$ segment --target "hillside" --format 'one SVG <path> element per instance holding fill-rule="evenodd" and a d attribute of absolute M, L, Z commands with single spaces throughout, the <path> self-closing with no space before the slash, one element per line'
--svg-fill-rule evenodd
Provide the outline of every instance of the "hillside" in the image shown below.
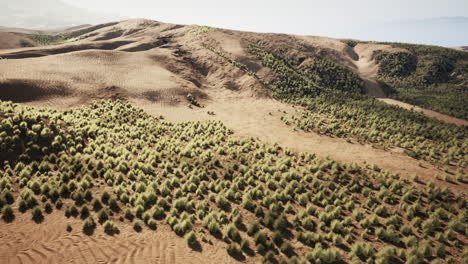
<path fill-rule="evenodd" d="M 97 25 L 59 33 L 25 35 L 35 40 L 35 46 L 0 50 L 0 114 L 1 130 L 0 205 L 5 223 L 0 228 L 0 237 L 16 242 L 0 247 L 0 255 L 23 263 L 39 258 L 48 263 L 113 261 L 122 263 L 148 261 L 163 263 L 233 263 L 241 261 L 249 263 L 344 263 L 417 263 L 426 262 L 459 263 L 466 259 L 466 201 L 468 150 L 468 128 L 466 98 L 466 52 L 450 49 L 394 43 L 379 43 L 306 36 L 244 32 L 191 25 L 178 25 L 138 19 Z M 26 237 L 31 226 L 39 226 L 39 232 Z M 165 242 L 152 246 L 152 238 Z M 63 248 L 68 242 L 74 247 Z"/>

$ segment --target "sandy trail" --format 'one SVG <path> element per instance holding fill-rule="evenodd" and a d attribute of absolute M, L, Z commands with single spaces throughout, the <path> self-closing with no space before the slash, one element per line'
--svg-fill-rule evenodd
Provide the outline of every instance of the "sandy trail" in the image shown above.
<path fill-rule="evenodd" d="M 373 52 L 380 49 L 385 50 L 389 50 L 393 49 L 386 45 L 366 44 L 359 43 L 355 46 L 353 50 L 356 54 L 357 60 L 352 60 L 360 76 L 364 81 L 366 93 L 372 96 L 379 98 L 385 97 L 385 94 L 381 87 L 375 79 L 378 73 L 378 69 L 379 67 L 372 58 Z"/>
<path fill-rule="evenodd" d="M 468 126 L 468 121 L 443 114 L 430 110 L 413 105 L 399 101 L 394 99 L 386 98 L 379 98 L 379 100 L 388 104 L 395 105 L 405 109 L 423 113 L 425 116 L 436 118 L 445 122 L 463 126 Z"/>

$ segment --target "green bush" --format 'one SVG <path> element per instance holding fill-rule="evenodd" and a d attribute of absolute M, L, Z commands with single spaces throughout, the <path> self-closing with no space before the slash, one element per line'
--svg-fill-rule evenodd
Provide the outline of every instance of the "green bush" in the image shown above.
<path fill-rule="evenodd" d="M 48 214 L 52 213 L 53 209 L 53 207 L 51 203 L 50 202 L 46 202 L 44 205 L 44 211 Z"/>
<path fill-rule="evenodd" d="M 32 219 L 37 223 L 38 223 L 42 222 L 44 218 L 42 212 L 41 208 L 38 206 L 37 206 L 33 208 L 31 212 L 32 214 Z"/>
<path fill-rule="evenodd" d="M 118 228 L 115 224 L 115 223 L 109 220 L 108 220 L 103 224 L 104 232 L 110 235 L 112 235 L 120 232 Z"/>
<path fill-rule="evenodd" d="M 157 226 L 156 221 L 152 219 L 150 219 L 147 223 L 147 225 L 150 229 L 155 230 L 156 230 Z"/>
<path fill-rule="evenodd" d="M 110 195 L 107 191 L 104 191 L 101 196 L 101 202 L 107 205 L 109 203 Z"/>
<path fill-rule="evenodd" d="M 135 221 L 133 225 L 133 229 L 137 232 L 141 232 L 142 231 L 142 227 L 139 221 Z"/>
<path fill-rule="evenodd" d="M 320 263 L 337 263 L 342 260 L 342 254 L 337 250 L 333 248 L 324 249 L 320 246 L 316 246 L 313 251 L 306 253 L 306 259 L 311 262 L 315 263 L 319 262 Z"/>
<path fill-rule="evenodd" d="M 116 212 L 120 211 L 120 207 L 118 203 L 116 198 L 114 197 L 112 197 L 109 201 L 109 208 L 115 212 Z"/>
<path fill-rule="evenodd" d="M 375 250 L 371 244 L 362 242 L 357 242 L 351 246 L 351 250 L 350 255 L 351 258 L 359 258 L 359 259 L 364 261 L 371 258 L 375 256 Z"/>
<path fill-rule="evenodd" d="M 192 231 L 190 232 L 186 235 L 188 245 L 191 247 L 194 247 L 198 245 L 198 242 L 197 237 L 195 233 L 195 232 Z"/>
<path fill-rule="evenodd" d="M 350 47 L 354 48 L 358 43 L 359 42 L 354 40 L 348 39 L 346 40 L 342 40 L 342 42 L 346 44 Z"/>
<path fill-rule="evenodd" d="M 83 223 L 82 229 L 85 234 L 92 234 L 92 233 L 96 227 L 96 223 L 95 223 L 93 218 L 90 216 L 88 216 Z"/>
<path fill-rule="evenodd" d="M 235 258 L 239 258 L 237 257 L 242 256 L 242 252 L 237 245 L 233 244 L 231 244 L 227 247 L 227 251 L 229 255 Z"/>
<path fill-rule="evenodd" d="M 13 221 L 15 217 L 13 210 L 10 205 L 7 205 L 3 207 L 2 212 L 2 219 L 6 222 L 8 223 Z"/>
<path fill-rule="evenodd" d="M 240 233 L 239 232 L 235 225 L 231 224 L 227 226 L 227 234 L 229 238 L 236 242 L 240 243 L 241 239 Z"/>
<path fill-rule="evenodd" d="M 104 223 L 108 221 L 109 219 L 109 215 L 107 210 L 103 208 L 103 209 L 100 210 L 97 215 L 99 223 L 103 224 Z"/>

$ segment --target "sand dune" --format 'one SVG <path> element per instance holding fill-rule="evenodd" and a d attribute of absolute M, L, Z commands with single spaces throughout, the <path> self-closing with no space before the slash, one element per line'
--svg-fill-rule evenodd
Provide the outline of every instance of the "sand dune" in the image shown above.
<path fill-rule="evenodd" d="M 0 50 L 7 49 L 13 49 L 25 47 L 30 46 L 34 46 L 38 45 L 34 41 L 27 37 L 27 35 L 20 33 L 4 32 L 0 32 Z"/>

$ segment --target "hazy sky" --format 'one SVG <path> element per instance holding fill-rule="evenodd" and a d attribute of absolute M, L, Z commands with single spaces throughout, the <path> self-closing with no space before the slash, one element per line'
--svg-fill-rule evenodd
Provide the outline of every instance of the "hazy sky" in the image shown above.
<path fill-rule="evenodd" d="M 403 21 L 443 17 L 468 17 L 468 0 L 321 0 L 232 0 L 228 1 L 212 0 L 82 0 L 62 0 L 70 4 L 90 10 L 135 18 L 147 18 L 167 22 L 186 24 L 197 24 L 243 30 L 265 32 L 275 32 L 330 36 L 335 37 L 347 37 L 366 38 L 366 32 L 370 31 L 372 26 L 385 22 Z M 468 29 L 460 26 L 454 30 L 459 30 L 460 35 L 467 35 Z M 437 39 L 437 32 L 432 36 Z"/>

